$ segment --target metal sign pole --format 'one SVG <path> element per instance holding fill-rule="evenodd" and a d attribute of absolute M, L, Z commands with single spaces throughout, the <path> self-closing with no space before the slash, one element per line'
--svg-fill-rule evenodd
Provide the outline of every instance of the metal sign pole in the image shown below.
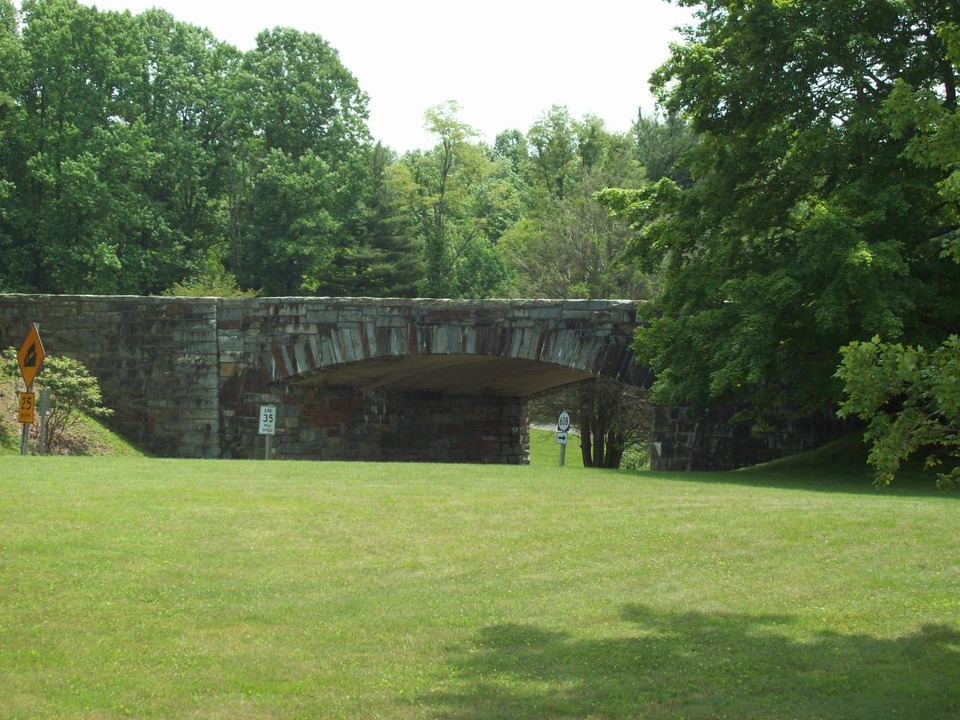
<path fill-rule="evenodd" d="M 27 423 L 22 423 L 21 453 L 20 451 L 21 456 L 26 456 L 28 452 L 29 431 L 30 425 Z M 32 384 L 27 387 L 26 393 L 32 392 Z"/>
<path fill-rule="evenodd" d="M 38 408 L 40 417 L 39 438 L 39 454 L 44 456 L 47 437 L 47 422 L 50 409 L 50 394 L 49 390 L 41 390 L 39 396 L 39 401 Z"/>
<path fill-rule="evenodd" d="M 563 468 L 565 461 L 565 452 L 571 420 L 568 411 L 562 411 L 558 418 L 556 437 L 556 441 L 560 448 L 559 453 L 559 466 Z"/>

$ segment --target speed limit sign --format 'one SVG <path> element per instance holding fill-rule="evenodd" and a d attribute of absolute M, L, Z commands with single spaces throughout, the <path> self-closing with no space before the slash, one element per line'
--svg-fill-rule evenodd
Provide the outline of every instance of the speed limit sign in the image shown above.
<path fill-rule="evenodd" d="M 272 405 L 263 405 L 260 409 L 260 415 L 259 434 L 264 435 L 274 435 L 276 431 L 276 406 Z"/>
<path fill-rule="evenodd" d="M 22 392 L 19 397 L 18 422 L 22 424 L 33 424 L 35 420 L 35 393 L 31 392 Z"/>

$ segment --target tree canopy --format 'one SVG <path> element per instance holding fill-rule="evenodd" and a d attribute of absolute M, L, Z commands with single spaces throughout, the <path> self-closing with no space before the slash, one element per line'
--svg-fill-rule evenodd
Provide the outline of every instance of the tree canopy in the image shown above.
<path fill-rule="evenodd" d="M 663 291 L 650 306 L 648 325 L 637 334 L 637 353 L 656 370 L 658 398 L 668 404 L 738 403 L 757 418 L 773 412 L 834 412 L 840 397 L 840 381 L 834 377 L 840 346 L 877 335 L 917 343 L 943 337 L 956 322 L 960 290 L 958 267 L 941 259 L 942 245 L 956 230 L 956 206 L 938 191 L 945 169 L 910 159 L 916 126 L 896 119 L 907 92 L 915 103 L 931 102 L 946 109 L 955 106 L 955 69 L 946 59 L 948 45 L 937 28 L 958 18 L 955 4 L 920 0 L 786 0 L 679 0 L 680 4 L 698 7 L 697 22 L 652 79 L 666 111 L 688 121 L 698 140 L 680 161 L 690 183 L 668 177 L 637 191 L 607 191 L 603 200 L 636 229 L 629 255 L 650 272 L 660 272 Z"/>
<path fill-rule="evenodd" d="M 0 246 L 7 261 L 0 271 L 0 289 L 44 292 L 155 293 L 224 265 L 247 287 L 288 294 L 307 291 L 329 278 L 332 259 L 364 222 L 364 192 L 370 171 L 366 97 L 333 48 L 319 36 L 280 28 L 260 34 L 256 49 L 243 54 L 201 30 L 154 9 L 138 15 L 99 11 L 71 0 L 26 0 L 19 15 L 9 0 L 0 0 Z"/>
<path fill-rule="evenodd" d="M 71 293 L 258 292 L 269 295 L 373 295 L 475 297 L 549 293 L 564 297 L 633 294 L 635 270 L 615 262 L 627 235 L 592 198 L 592 192 L 609 184 L 638 187 L 642 157 L 654 160 L 659 122 L 648 123 L 643 134 L 611 134 L 598 117 L 573 118 L 562 105 L 550 109 L 527 130 L 507 130 L 489 147 L 459 116 L 455 101 L 425 110 L 425 122 L 436 144 L 401 156 L 377 143 L 367 128 L 367 97 L 332 45 L 318 35 L 284 27 L 263 31 L 251 51 L 243 52 L 157 8 L 137 15 L 98 10 L 73 0 L 25 0 L 19 13 L 10 0 L 0 0 L 0 277 L 0 291 Z M 548 285 L 538 277 L 559 274 L 566 279 Z"/>
<path fill-rule="evenodd" d="M 841 406 L 842 415 L 858 416 L 868 423 L 866 435 L 871 444 L 869 462 L 876 468 L 878 481 L 890 483 L 902 462 L 918 451 L 927 452 L 927 467 L 951 466 L 939 474 L 939 485 L 952 487 L 960 483 L 960 338 L 953 332 L 935 349 L 919 344 L 911 346 L 882 340 L 878 335 L 867 341 L 853 342 L 842 349 L 843 360 L 836 376 L 844 383 L 845 396 Z M 960 206 L 960 122 L 953 79 L 960 70 L 960 24 L 945 20 L 936 26 L 935 33 L 945 51 L 945 83 L 941 86 L 918 86 L 899 78 L 882 109 L 895 137 L 906 140 L 902 156 L 920 168 L 935 171 L 942 203 L 936 210 L 943 230 L 938 239 L 943 260 L 960 263 L 960 237 L 957 223 Z"/>

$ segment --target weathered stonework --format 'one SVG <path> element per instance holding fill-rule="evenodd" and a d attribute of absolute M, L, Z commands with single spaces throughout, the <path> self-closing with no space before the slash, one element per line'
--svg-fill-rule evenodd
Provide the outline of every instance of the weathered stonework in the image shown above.
<path fill-rule="evenodd" d="M 212 458 L 263 457 L 265 439 L 257 434 L 260 405 L 276 404 L 279 424 L 273 441 L 274 455 L 282 458 L 395 460 L 526 463 L 529 445 L 526 399 L 546 390 L 599 375 L 642 385 L 648 374 L 633 364 L 629 346 L 636 323 L 636 302 L 625 301 L 482 300 L 471 301 L 344 298 L 270 298 L 248 299 L 1 295 L 0 300 L 0 347 L 20 344 L 31 322 L 38 322 L 46 352 L 79 358 L 100 381 L 105 403 L 115 410 L 112 426 L 147 451 L 162 456 Z"/>
<path fill-rule="evenodd" d="M 704 409 L 656 407 L 654 411 L 653 436 L 650 456 L 652 470 L 673 471 L 726 471 L 770 461 L 817 447 L 837 437 L 850 427 L 835 418 L 811 418 L 784 420 L 777 423 L 777 427 L 760 432 L 751 430 L 749 424 L 735 422 L 736 408 L 714 408 Z"/>

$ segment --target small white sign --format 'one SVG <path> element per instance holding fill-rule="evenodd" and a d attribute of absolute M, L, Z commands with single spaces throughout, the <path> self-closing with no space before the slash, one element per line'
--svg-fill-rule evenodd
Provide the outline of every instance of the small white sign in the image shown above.
<path fill-rule="evenodd" d="M 566 433 L 570 428 L 571 419 L 569 413 L 566 411 L 562 411 L 559 415 L 557 426 L 557 433 Z"/>
<path fill-rule="evenodd" d="M 260 413 L 259 434 L 264 435 L 274 435 L 276 431 L 276 405 L 263 405 L 260 409 Z"/>
<path fill-rule="evenodd" d="M 567 444 L 568 440 L 568 434 L 565 432 L 556 432 L 556 444 L 563 445 Z"/>

